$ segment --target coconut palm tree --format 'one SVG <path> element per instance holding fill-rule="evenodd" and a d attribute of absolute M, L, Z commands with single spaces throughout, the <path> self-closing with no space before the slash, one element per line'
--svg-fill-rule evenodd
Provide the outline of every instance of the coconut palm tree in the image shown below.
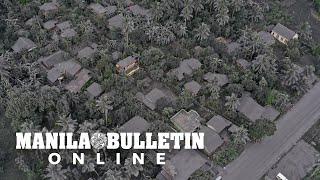
<path fill-rule="evenodd" d="M 210 71 L 214 72 L 217 71 L 218 67 L 222 65 L 223 62 L 222 59 L 219 58 L 214 56 L 210 56 L 207 58 L 208 64 L 208 68 L 209 66 Z"/>
<path fill-rule="evenodd" d="M 263 74 L 274 73 L 276 69 L 275 59 L 272 58 L 265 54 L 261 55 L 258 55 L 253 63 L 252 67 L 254 71 L 255 72 L 260 75 Z"/>
<path fill-rule="evenodd" d="M 72 119 L 71 116 L 71 115 L 67 116 L 60 116 L 59 119 L 56 124 L 57 125 L 60 127 L 61 127 L 61 130 L 59 131 L 68 132 L 74 132 L 78 125 L 77 121 Z"/>
<path fill-rule="evenodd" d="M 2 54 L 0 57 L 0 78 L 4 78 L 9 76 L 9 72 L 8 71 L 9 67 Z"/>
<path fill-rule="evenodd" d="M 224 26 L 228 23 L 230 19 L 229 15 L 229 11 L 228 8 L 223 8 L 216 16 L 217 19 L 216 19 L 219 25 L 220 26 Z"/>
<path fill-rule="evenodd" d="M 205 24 L 206 23 L 201 23 L 201 25 L 194 31 L 196 32 L 195 36 L 198 40 L 202 41 L 207 39 L 209 37 L 210 33 L 210 29 L 209 25 Z"/>
<path fill-rule="evenodd" d="M 232 134 L 232 136 L 233 140 L 236 144 L 241 143 L 245 144 L 250 141 L 249 134 L 248 135 L 248 130 L 242 126 L 238 127 L 236 132 Z"/>
<path fill-rule="evenodd" d="M 108 122 L 108 112 L 113 109 L 112 103 L 113 103 L 108 95 L 102 95 L 96 102 L 96 106 L 98 107 L 101 112 L 105 114 L 105 123 L 107 126 Z"/>
<path fill-rule="evenodd" d="M 284 79 L 284 84 L 287 86 L 291 86 L 297 83 L 301 78 L 301 74 L 299 70 L 297 70 L 299 69 L 295 67 L 291 67 L 290 69 L 285 72 Z"/>
<path fill-rule="evenodd" d="M 216 100 L 220 98 L 220 87 L 215 83 L 210 83 L 206 86 L 208 86 L 208 88 L 210 95 L 210 99 Z"/>
<path fill-rule="evenodd" d="M 239 99 L 237 97 L 233 92 L 230 96 L 226 96 L 226 101 L 225 105 L 229 111 L 231 111 L 235 112 L 238 105 L 239 106 L 240 104 Z"/>
<path fill-rule="evenodd" d="M 135 30 L 135 25 L 132 17 L 128 15 L 125 15 L 124 18 L 124 23 L 123 27 L 122 32 L 123 33 L 125 37 L 125 41 L 127 46 L 129 45 L 129 34 Z"/>
<path fill-rule="evenodd" d="M 68 179 L 67 174 L 66 176 L 67 171 L 66 169 L 62 169 L 62 165 L 59 164 L 55 165 L 49 164 L 46 169 L 45 171 L 47 172 L 44 176 L 44 178 L 47 178 L 51 180 L 63 180 Z"/>
<path fill-rule="evenodd" d="M 188 33 L 187 26 L 185 24 L 181 23 L 182 24 L 178 24 L 176 28 L 175 33 L 176 33 L 178 37 L 186 37 Z"/>
<path fill-rule="evenodd" d="M 193 18 L 194 5 L 193 0 L 184 0 L 183 3 L 184 7 L 181 12 L 180 16 L 183 17 L 183 18 L 185 22 L 185 23 Z"/>

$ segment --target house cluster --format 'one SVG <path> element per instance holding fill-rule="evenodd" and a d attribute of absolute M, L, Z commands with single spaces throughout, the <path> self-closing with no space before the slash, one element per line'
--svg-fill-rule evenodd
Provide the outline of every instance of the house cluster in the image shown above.
<path fill-rule="evenodd" d="M 125 21 L 125 18 L 122 13 L 118 14 L 117 13 L 118 11 L 117 6 L 114 6 L 106 4 L 93 3 L 89 5 L 89 9 L 94 13 L 99 16 L 103 16 L 109 18 L 108 21 L 108 27 L 111 29 L 122 29 Z M 136 16 L 151 16 L 150 11 L 138 5 L 136 5 L 130 0 L 126 0 L 124 4 L 125 8 L 125 10 L 131 13 Z"/>
<path fill-rule="evenodd" d="M 204 151 L 188 150 L 181 150 L 173 155 L 162 168 L 161 172 L 157 175 L 157 179 L 161 180 L 176 179 L 182 180 L 190 177 L 192 173 L 199 169 L 209 165 L 211 163 L 207 156 L 210 156 L 220 147 L 224 144 L 227 139 L 225 139 L 224 133 L 233 133 L 237 131 L 238 127 L 223 117 L 219 115 L 213 116 L 210 120 L 205 123 L 207 125 L 202 125 L 201 122 L 207 121 L 201 117 L 195 110 L 186 111 L 185 109 L 182 109 L 171 118 L 170 120 L 174 126 L 175 130 L 181 132 L 204 132 Z M 169 165 L 174 167 L 175 173 L 173 174 L 170 170 L 171 168 L 166 167 Z"/>
<path fill-rule="evenodd" d="M 38 61 L 47 72 L 47 78 L 50 84 L 55 84 L 59 81 L 59 84 L 63 84 L 65 89 L 73 93 L 79 93 L 87 84 L 91 80 L 90 71 L 87 69 L 82 67 L 75 59 L 69 58 L 69 54 L 61 50 L 60 50 L 50 55 L 45 57 L 41 57 Z M 97 83 L 92 83 L 86 90 L 88 95 L 92 98 L 99 96 L 102 92 L 101 86 Z"/>

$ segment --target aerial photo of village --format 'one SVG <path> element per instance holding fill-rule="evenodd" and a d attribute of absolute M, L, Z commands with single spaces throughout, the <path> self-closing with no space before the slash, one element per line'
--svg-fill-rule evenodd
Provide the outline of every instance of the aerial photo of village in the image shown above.
<path fill-rule="evenodd" d="M 320 180 L 320 0 L 0 0 L 0 180 L 219 180 Z M 204 149 L 126 149 L 54 150 L 46 149 L 22 150 L 16 149 L 16 132 L 71 132 L 75 138 L 83 132 L 132 132 L 156 134 L 160 132 L 204 133 Z M 72 152 L 86 152 L 85 164 L 73 164 Z M 61 154 L 61 162 L 54 164 L 48 163 L 48 155 L 53 152 Z M 145 153 L 145 163 L 133 163 L 132 153 Z M 165 153 L 165 164 L 157 164 L 156 155 L 161 152 Z M 96 153 L 100 153 L 104 164 L 96 164 Z M 121 164 L 116 163 L 116 153 L 121 153 Z"/>

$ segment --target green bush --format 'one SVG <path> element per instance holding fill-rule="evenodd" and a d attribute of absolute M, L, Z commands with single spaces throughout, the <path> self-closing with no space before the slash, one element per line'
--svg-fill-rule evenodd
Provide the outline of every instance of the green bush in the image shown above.
<path fill-rule="evenodd" d="M 249 129 L 249 135 L 251 140 L 255 141 L 259 141 L 263 139 L 264 137 L 273 135 L 276 130 L 276 127 L 275 122 L 263 119 L 264 120 L 257 120 Z"/>

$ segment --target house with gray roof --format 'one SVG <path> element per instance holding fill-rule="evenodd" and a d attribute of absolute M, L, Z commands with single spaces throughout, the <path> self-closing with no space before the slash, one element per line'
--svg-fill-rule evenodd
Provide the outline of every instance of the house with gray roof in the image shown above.
<path fill-rule="evenodd" d="M 35 16 L 29 19 L 25 22 L 25 25 L 30 26 L 34 25 L 38 20 L 40 18 L 37 16 Z"/>
<path fill-rule="evenodd" d="M 89 97 L 93 99 L 94 98 L 99 96 L 103 91 L 101 85 L 95 82 L 89 86 L 86 90 Z"/>
<path fill-rule="evenodd" d="M 314 165 L 318 162 L 319 158 L 319 152 L 313 147 L 309 144 L 302 140 L 300 140 L 285 156 L 281 158 L 279 162 L 268 171 L 267 176 L 268 177 L 273 180 L 276 180 L 277 175 L 280 173 L 284 176 L 289 180 L 300 180 L 304 179 L 307 174 L 313 169 L 313 165 Z"/>
<path fill-rule="evenodd" d="M 19 37 L 18 39 L 12 47 L 11 47 L 14 52 L 19 53 L 23 51 L 31 51 L 37 47 L 35 43 L 29 39 L 24 37 Z"/>
<path fill-rule="evenodd" d="M 199 114 L 194 110 L 190 110 L 188 113 L 186 110 L 182 109 L 181 110 L 172 117 L 171 117 L 170 121 L 174 124 L 177 129 L 182 132 L 193 132 L 200 127 L 201 118 Z"/>
<path fill-rule="evenodd" d="M 79 51 L 77 55 L 77 58 L 81 59 L 82 58 L 89 58 L 93 57 L 93 56 L 96 51 L 97 50 L 91 47 L 88 46 L 84 48 Z"/>
<path fill-rule="evenodd" d="M 102 16 L 100 15 L 104 15 L 106 12 L 106 8 L 100 4 L 98 3 L 92 3 L 89 5 L 89 9 L 96 14 Z"/>
<path fill-rule="evenodd" d="M 216 82 L 219 87 L 220 85 L 220 87 L 225 85 L 229 83 L 229 81 L 228 76 L 224 74 L 214 73 L 209 72 L 207 73 L 203 76 L 203 79 L 207 81 L 213 83 L 211 82 Z"/>
<path fill-rule="evenodd" d="M 57 12 L 59 8 L 59 4 L 56 2 L 50 2 L 46 3 L 42 4 L 44 5 L 39 6 L 39 9 L 42 14 L 43 12 L 43 15 L 47 16 L 53 14 Z"/>
<path fill-rule="evenodd" d="M 152 14 L 149 12 L 150 11 L 138 5 L 132 5 L 134 6 L 129 6 L 128 9 L 133 15 L 148 16 L 149 16 Z"/>
<path fill-rule="evenodd" d="M 197 82 L 195 81 L 191 81 L 187 83 L 184 85 L 184 87 L 185 91 L 189 92 L 191 95 L 196 96 L 200 90 L 201 89 L 201 85 Z"/>
<path fill-rule="evenodd" d="M 213 130 L 218 133 L 222 132 L 222 131 L 231 125 L 232 125 L 232 123 L 223 117 L 219 115 L 216 115 L 212 117 L 206 124 L 207 126 Z"/>
<path fill-rule="evenodd" d="M 117 11 L 117 6 L 108 6 L 104 9 L 106 9 L 106 13 L 104 13 L 108 16 L 106 17 L 110 17 L 114 16 Z"/>
<path fill-rule="evenodd" d="M 293 31 L 290 29 L 279 23 L 272 29 L 271 33 L 273 36 L 274 37 L 282 43 L 286 45 L 287 45 L 289 41 L 294 39 L 298 39 L 298 34 Z"/>
<path fill-rule="evenodd" d="M 116 65 L 116 70 L 117 68 L 118 73 L 124 74 L 128 76 L 132 75 L 132 74 L 138 70 L 139 70 L 139 66 L 138 57 L 132 56 L 128 56 L 128 57 L 124 59 L 119 61 Z"/>
<path fill-rule="evenodd" d="M 48 70 L 47 75 L 47 77 L 50 83 L 54 83 L 59 79 L 61 79 L 65 77 L 63 76 L 71 77 L 75 76 L 81 69 L 81 65 L 73 60 L 67 60 L 69 61 L 62 62 L 58 64 L 55 65 L 52 69 Z"/>
<path fill-rule="evenodd" d="M 77 35 L 77 32 L 72 28 L 68 29 L 66 29 L 61 32 L 60 36 L 63 38 L 71 38 Z"/>
<path fill-rule="evenodd" d="M 169 73 L 171 73 L 175 76 L 176 76 L 179 81 L 181 81 L 184 77 L 186 75 L 191 76 L 193 72 L 201 68 L 202 64 L 201 63 L 198 59 L 193 58 L 184 60 L 182 62 L 181 61 L 179 67 L 174 69 Z"/>
<path fill-rule="evenodd" d="M 146 106 L 152 110 L 155 110 L 157 105 L 157 101 L 161 99 L 162 98 L 168 98 L 165 93 L 160 90 L 161 89 L 155 88 L 148 93 L 149 94 L 144 95 L 141 93 L 137 93 L 137 97 L 139 101 L 143 102 Z"/>
<path fill-rule="evenodd" d="M 86 69 L 82 69 L 76 76 L 76 78 L 68 83 L 65 87 L 67 90 L 73 93 L 79 93 L 84 85 L 91 79 L 90 72 L 90 71 Z"/>
<path fill-rule="evenodd" d="M 71 25 L 70 21 L 65 21 L 60 23 L 59 23 L 56 25 L 58 29 L 58 30 L 62 31 L 68 29 L 72 28 L 71 27 Z"/>
<path fill-rule="evenodd" d="M 194 150 L 191 150 L 183 149 L 180 151 L 173 157 L 162 167 L 162 171 L 157 175 L 156 179 L 159 180 L 187 180 L 194 172 L 202 167 L 208 161 L 207 158 L 203 157 L 198 151 Z M 169 165 L 174 167 L 173 168 L 176 173 L 177 174 L 172 174 L 170 171 L 171 168 L 167 167 L 165 167 Z"/>
<path fill-rule="evenodd" d="M 237 59 L 236 62 L 237 66 L 243 69 L 244 70 L 248 69 L 251 65 L 251 62 L 246 61 L 248 60 L 242 59 Z"/>
<path fill-rule="evenodd" d="M 236 42 L 231 42 L 227 44 L 227 52 L 230 56 L 231 55 L 240 48 L 240 44 Z"/>
<path fill-rule="evenodd" d="M 212 130 L 212 129 L 205 126 L 202 126 L 199 131 L 200 132 L 204 133 L 204 149 L 205 153 L 209 156 L 213 154 L 216 149 L 218 149 L 223 143 L 224 142 L 216 131 Z"/>
<path fill-rule="evenodd" d="M 273 107 L 269 106 L 264 107 L 257 103 L 253 98 L 248 95 L 243 95 L 240 100 L 240 105 L 237 106 L 237 111 L 238 111 L 247 117 L 250 121 L 254 122 L 259 119 L 265 119 L 273 121 L 274 120 L 280 115 L 280 112 L 279 112 L 275 109 Z"/>
<path fill-rule="evenodd" d="M 55 28 L 57 23 L 59 22 L 55 20 L 50 20 L 48 21 L 44 23 L 43 22 L 43 27 L 47 30 L 51 30 Z"/>
<path fill-rule="evenodd" d="M 264 107 L 257 103 L 253 98 L 248 95 L 243 95 L 240 100 L 240 104 L 237 107 L 237 111 L 238 111 L 247 117 L 250 121 L 254 122 L 259 119 L 261 119 L 261 116 L 264 111 Z"/>
<path fill-rule="evenodd" d="M 125 132 L 138 133 L 142 133 L 146 131 L 147 131 L 150 126 L 150 124 L 143 118 L 139 116 L 132 117 L 129 121 L 124 124 L 119 128 L 119 132 Z"/>
<path fill-rule="evenodd" d="M 274 37 L 269 33 L 265 31 L 260 31 L 258 34 L 259 37 L 262 42 L 268 46 L 270 46 L 274 44 L 275 42 Z"/>
<path fill-rule="evenodd" d="M 262 114 L 262 119 L 266 119 L 272 121 L 276 119 L 280 114 L 280 112 L 271 106 L 265 106 L 264 108 L 264 112 Z"/>
<path fill-rule="evenodd" d="M 37 61 L 41 64 L 47 69 L 51 69 L 53 66 L 66 60 L 66 59 L 68 55 L 66 52 L 60 50 L 56 52 L 51 55 L 50 55 L 46 57 L 42 57 Z"/>
<path fill-rule="evenodd" d="M 125 8 L 126 7 L 135 5 L 133 4 L 135 3 L 131 0 L 125 0 L 124 3 Z"/>
<path fill-rule="evenodd" d="M 108 27 L 111 29 L 121 29 L 123 28 L 124 20 L 125 20 L 123 16 L 124 15 L 118 14 L 120 15 L 117 15 L 109 19 L 108 20 Z"/>

